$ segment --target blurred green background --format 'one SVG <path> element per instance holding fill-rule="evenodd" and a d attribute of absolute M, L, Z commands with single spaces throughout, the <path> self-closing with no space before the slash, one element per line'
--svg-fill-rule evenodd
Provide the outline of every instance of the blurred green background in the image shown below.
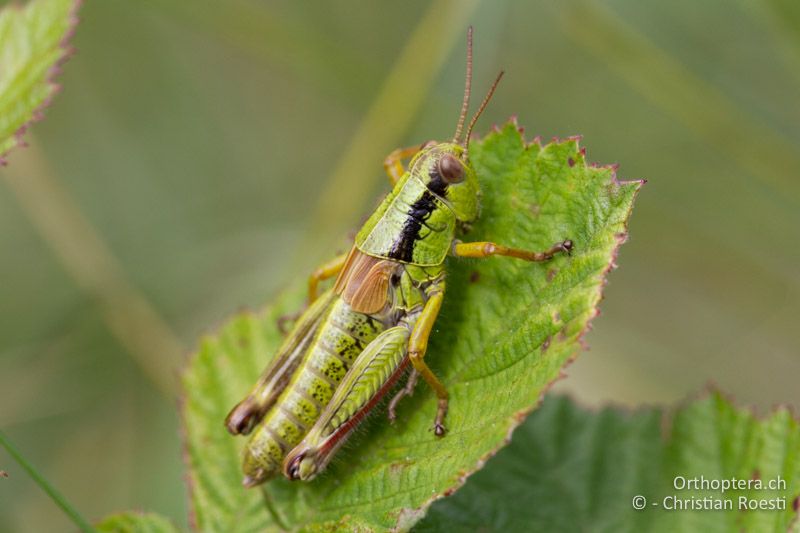
<path fill-rule="evenodd" d="M 601 314 L 587 338 L 592 350 L 580 356 L 557 387 L 590 404 L 673 403 L 713 381 L 740 401 L 766 409 L 776 402 L 800 405 L 797 319 L 800 315 L 800 6 L 791 0 L 548 2 L 279 2 L 187 0 L 86 1 L 74 42 L 78 53 L 65 65 L 62 91 L 28 138 L 31 147 L 13 152 L 0 176 L 0 425 L 26 455 L 91 520 L 126 508 L 156 510 L 185 525 L 186 515 L 175 382 L 179 360 L 207 333 L 243 306 L 260 307 L 289 282 L 335 251 L 387 188 L 380 162 L 391 148 L 452 135 L 463 89 L 465 25 L 476 26 L 475 87 L 481 94 L 501 67 L 508 72 L 477 130 L 516 115 L 531 138 L 582 134 L 590 161 L 619 164 L 621 178 L 650 180 L 637 201 L 629 239 L 609 280 Z M 71 531 L 70 523 L 5 455 L 0 456 L 9 479 L 0 479 L 0 531 Z"/>

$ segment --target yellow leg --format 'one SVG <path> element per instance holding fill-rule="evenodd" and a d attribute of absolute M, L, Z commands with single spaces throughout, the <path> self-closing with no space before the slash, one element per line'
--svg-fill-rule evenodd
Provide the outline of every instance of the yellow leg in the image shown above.
<path fill-rule="evenodd" d="M 309 305 L 315 301 L 318 295 L 318 288 L 319 282 L 330 278 L 339 274 L 345 263 L 349 254 L 345 253 L 333 259 L 317 268 L 310 276 L 308 282 L 308 303 Z"/>
<path fill-rule="evenodd" d="M 307 306 L 315 301 L 318 296 L 318 288 L 319 282 L 330 278 L 338 274 L 342 269 L 346 261 L 348 254 L 343 254 L 322 265 L 313 272 L 308 280 L 308 299 Z M 303 308 L 297 312 L 283 315 L 277 318 L 277 325 L 280 332 L 284 335 L 288 333 L 290 324 L 296 321 L 303 314 Z"/>
<path fill-rule="evenodd" d="M 402 164 L 402 160 L 412 157 L 422 148 L 419 146 L 415 146 L 411 147 L 394 149 L 384 160 L 384 168 L 393 186 L 399 181 L 405 172 L 405 169 Z"/>
<path fill-rule="evenodd" d="M 460 257 L 483 258 L 495 255 L 513 257 L 529 261 L 539 262 L 551 259 L 555 254 L 560 252 L 569 254 L 573 248 L 573 244 L 571 240 L 565 240 L 554 245 L 549 249 L 543 252 L 535 252 L 514 248 L 507 247 L 491 242 L 473 242 L 467 243 L 455 242 L 453 248 L 453 254 Z"/>
<path fill-rule="evenodd" d="M 409 358 L 414 368 L 434 390 L 438 399 L 438 407 L 434 427 L 434 431 L 437 436 L 444 436 L 445 430 L 443 423 L 448 407 L 448 393 L 441 381 L 437 378 L 424 361 L 429 336 L 440 310 L 444 294 L 442 284 L 430 296 L 421 314 L 412 331 L 409 341 Z"/>

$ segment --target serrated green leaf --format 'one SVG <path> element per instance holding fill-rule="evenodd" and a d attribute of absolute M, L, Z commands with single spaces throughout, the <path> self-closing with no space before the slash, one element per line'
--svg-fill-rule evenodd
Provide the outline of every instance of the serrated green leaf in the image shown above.
<path fill-rule="evenodd" d="M 19 143 L 21 137 L 29 123 L 40 118 L 41 112 L 58 88 L 52 81 L 60 64 L 68 54 L 66 42 L 76 22 L 75 12 L 78 4 L 75 0 L 33 0 L 23 7 L 16 4 L 7 5 L 0 12 L 0 158 Z"/>
<path fill-rule="evenodd" d="M 177 533 L 178 529 L 167 519 L 159 515 L 151 513 L 126 512 L 109 516 L 96 526 L 96 529 L 101 532 L 116 533 Z"/>
<path fill-rule="evenodd" d="M 468 239 L 493 241 L 537 251 L 569 237 L 576 244 L 573 254 L 545 264 L 532 264 L 505 258 L 481 260 L 454 260 L 448 264 L 448 292 L 426 359 L 451 392 L 447 437 L 437 439 L 430 430 L 436 407 L 434 394 L 422 383 L 414 397 L 400 404 L 398 423 L 390 427 L 382 409 L 358 438 L 342 451 L 326 473 L 312 483 L 270 482 L 264 490 L 291 529 L 409 529 L 433 502 L 456 489 L 500 447 L 506 443 L 512 431 L 536 405 L 543 391 L 556 379 L 565 363 L 577 353 L 580 338 L 595 315 L 605 277 L 626 234 L 626 222 L 641 182 L 618 183 L 612 168 L 588 166 L 576 139 L 526 145 L 515 123 L 510 123 L 471 145 L 471 156 L 483 188 L 483 214 Z M 238 316 L 215 336 L 205 339 L 184 376 L 184 414 L 191 497 L 196 523 L 203 531 L 256 531 L 275 527 L 258 491 L 247 491 L 240 486 L 239 454 L 245 440 L 229 437 L 221 424 L 228 410 L 248 391 L 280 340 L 275 319 L 295 307 L 302 297 L 300 289 L 291 291 L 263 313 Z"/>
<path fill-rule="evenodd" d="M 582 409 L 565 397 L 550 397 L 515 433 L 512 443 L 498 454 L 453 497 L 434 504 L 429 514 L 413 531 L 494 531 L 515 532 L 540 531 L 679 532 L 785 531 L 799 527 L 793 505 L 800 492 L 800 427 L 787 408 L 780 408 L 761 420 L 747 410 L 737 409 L 717 391 L 672 412 L 653 408 L 629 412 L 611 408 L 595 411 Z M 674 483 L 677 476 L 690 480 L 703 477 L 707 480 L 759 480 L 765 484 L 780 477 L 787 483 L 783 490 L 704 490 L 676 489 Z M 732 510 L 665 510 L 665 505 L 674 507 L 669 498 L 731 500 Z M 775 498 L 785 508 L 773 510 L 740 510 L 738 498 L 769 501 Z M 643 510 L 633 509 L 633 498 L 640 494 L 648 500 Z"/>

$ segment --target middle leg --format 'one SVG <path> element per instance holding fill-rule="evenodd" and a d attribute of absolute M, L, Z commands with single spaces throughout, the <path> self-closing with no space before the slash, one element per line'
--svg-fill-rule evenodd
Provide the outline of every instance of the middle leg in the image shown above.
<path fill-rule="evenodd" d="M 439 283 L 434 289 L 425 305 L 421 314 L 413 328 L 408 346 L 409 359 L 415 369 L 431 387 L 436 393 L 438 400 L 437 411 L 434 424 L 434 433 L 438 436 L 443 436 L 446 430 L 443 422 L 447 412 L 449 395 L 445 387 L 424 361 L 429 337 L 442 304 L 444 293 L 444 283 Z"/>
<path fill-rule="evenodd" d="M 338 256 L 317 268 L 310 276 L 308 282 L 308 305 L 314 302 L 318 295 L 318 288 L 319 282 L 330 278 L 339 274 L 345 264 L 349 254 L 349 252 Z"/>
<path fill-rule="evenodd" d="M 346 262 L 349 253 L 345 253 L 336 257 L 320 266 L 309 276 L 308 283 L 308 293 L 307 306 L 309 306 L 318 298 L 318 287 L 320 282 L 339 274 Z M 277 318 L 277 325 L 280 332 L 284 335 L 288 333 L 291 323 L 295 322 L 302 314 L 304 310 L 304 308 L 296 312 L 283 315 Z"/>

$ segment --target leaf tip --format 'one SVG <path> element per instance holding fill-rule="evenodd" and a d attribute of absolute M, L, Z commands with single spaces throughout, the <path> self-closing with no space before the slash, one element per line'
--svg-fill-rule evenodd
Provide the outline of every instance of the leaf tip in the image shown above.
<path fill-rule="evenodd" d="M 10 137 L 11 142 L 0 155 L 0 165 L 5 166 L 7 162 L 7 157 L 10 151 L 18 147 L 24 148 L 29 145 L 24 139 L 24 135 L 33 123 L 40 121 L 44 118 L 44 112 L 50 105 L 54 97 L 61 89 L 61 85 L 54 80 L 62 73 L 63 66 L 75 52 L 75 48 L 71 44 L 71 40 L 76 30 L 79 20 L 78 12 L 84 0 L 71 0 L 71 6 L 66 16 L 66 28 L 60 38 L 56 47 L 60 50 L 60 54 L 48 69 L 42 81 L 47 88 L 48 92 L 47 96 L 33 108 L 29 116 L 14 132 Z M 29 9 L 32 2 L 27 5 L 11 4 L 5 8 L 21 11 L 25 9 Z"/>

